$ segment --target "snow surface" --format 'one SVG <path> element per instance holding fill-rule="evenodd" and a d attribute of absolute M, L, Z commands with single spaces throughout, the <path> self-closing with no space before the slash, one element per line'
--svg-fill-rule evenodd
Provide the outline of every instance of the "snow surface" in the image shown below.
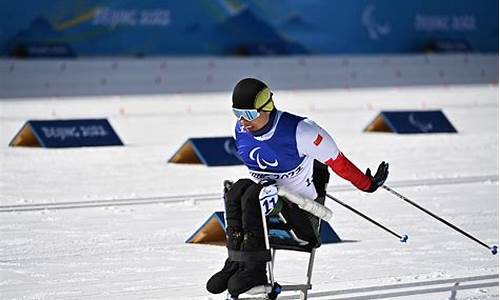
<path fill-rule="evenodd" d="M 0 213 L 0 299 L 223 299 L 224 295 L 210 295 L 205 289 L 205 281 L 221 267 L 226 255 L 224 247 L 183 243 L 215 210 L 224 210 L 220 195 L 223 180 L 248 176 L 243 166 L 209 168 L 198 165 L 176 165 L 165 163 L 188 137 L 230 136 L 234 120 L 230 110 L 230 93 L 5 100 L 0 101 L 1 134 Z M 329 90 L 274 91 L 274 98 L 279 108 L 310 117 L 330 132 L 343 152 L 362 169 L 375 167 L 383 160 L 390 162 L 390 174 L 387 184 L 409 198 L 460 227 L 489 245 L 498 244 L 498 156 L 498 85 Z M 345 243 L 325 245 L 318 249 L 312 280 L 311 299 L 498 299 L 498 256 L 491 255 L 489 250 L 454 231 L 383 190 L 370 195 L 360 192 L 333 174 L 329 189 L 332 194 L 400 234 L 408 233 L 410 243 L 402 244 L 395 238 L 333 202 L 326 203 L 335 213 L 330 223 Z M 101 118 L 108 119 L 127 146 L 64 149 L 18 148 L 7 147 L 9 142 L 28 119 Z M 363 128 L 383 109 L 442 109 L 460 134 L 400 135 L 385 133 L 362 133 Z M 307 258 L 303 253 L 278 251 L 276 278 L 280 283 L 299 283 L 304 280 Z M 94 200 L 97 207 L 77 208 Z M 59 203 L 66 203 L 66 209 L 55 209 Z M 15 206 L 17 210 L 8 212 L 10 206 Z M 147 200 L 153 203 L 137 205 Z"/>

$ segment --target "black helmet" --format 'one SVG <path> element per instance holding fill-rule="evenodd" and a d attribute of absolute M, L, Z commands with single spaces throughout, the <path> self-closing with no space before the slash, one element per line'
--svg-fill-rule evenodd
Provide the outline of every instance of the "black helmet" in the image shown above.
<path fill-rule="evenodd" d="M 272 111 L 274 108 L 274 104 L 272 98 L 272 94 L 270 90 L 267 85 L 263 82 L 257 79 L 251 78 L 246 78 L 239 81 L 234 88 L 232 96 L 232 107 L 239 109 L 256 109 L 262 111 Z"/>

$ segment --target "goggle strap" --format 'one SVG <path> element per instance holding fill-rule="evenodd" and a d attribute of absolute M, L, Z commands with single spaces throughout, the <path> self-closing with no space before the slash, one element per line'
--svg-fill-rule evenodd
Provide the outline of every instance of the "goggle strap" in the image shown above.
<path fill-rule="evenodd" d="M 262 105 L 258 108 L 257 109 L 256 107 L 257 111 L 259 111 L 272 101 L 272 97 L 268 97 L 270 98 Z"/>

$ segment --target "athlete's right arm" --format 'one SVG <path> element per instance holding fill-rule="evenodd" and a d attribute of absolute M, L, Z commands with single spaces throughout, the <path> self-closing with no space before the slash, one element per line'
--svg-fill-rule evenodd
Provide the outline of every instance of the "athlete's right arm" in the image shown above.
<path fill-rule="evenodd" d="M 354 186 L 363 191 L 369 191 L 371 186 L 371 178 L 361 172 L 350 160 L 349 161 L 339 149 L 331 136 L 322 128 L 310 119 L 304 119 L 298 123 L 296 136 L 298 152 L 302 154 L 310 156 L 315 159 L 327 165 L 339 176 L 352 183 Z"/>

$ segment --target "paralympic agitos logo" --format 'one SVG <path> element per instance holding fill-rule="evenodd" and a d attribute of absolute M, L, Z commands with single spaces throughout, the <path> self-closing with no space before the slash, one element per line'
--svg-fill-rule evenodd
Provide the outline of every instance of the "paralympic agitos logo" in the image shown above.
<path fill-rule="evenodd" d="M 278 163 L 277 159 L 275 159 L 271 162 L 264 159 L 261 155 L 260 151 L 261 147 L 254 147 L 249 153 L 249 158 L 257 163 L 260 169 L 264 170 L 268 168 L 269 167 L 277 167 L 279 163 Z"/>

